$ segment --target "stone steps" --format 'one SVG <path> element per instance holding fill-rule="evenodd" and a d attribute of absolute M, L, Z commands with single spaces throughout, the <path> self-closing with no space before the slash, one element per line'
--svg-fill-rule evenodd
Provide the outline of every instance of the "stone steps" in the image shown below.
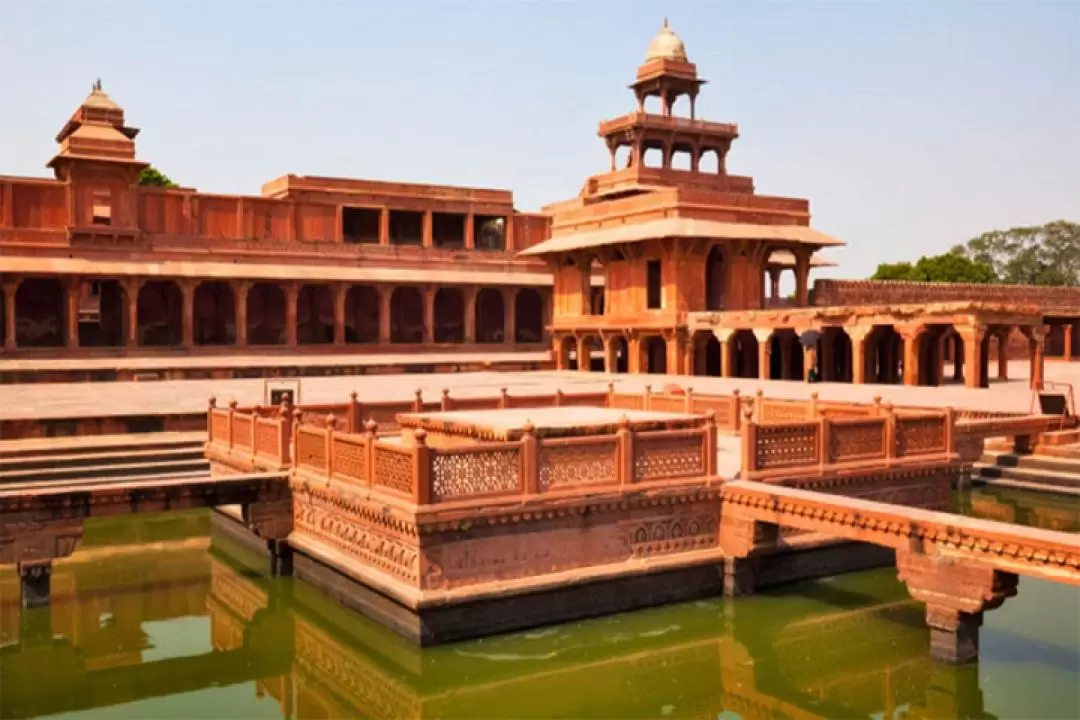
<path fill-rule="evenodd" d="M 17 485 L 40 487 L 60 483 L 71 486 L 85 480 L 99 483 L 103 481 L 130 482 L 136 479 L 169 479 L 209 476 L 209 463 L 203 456 L 204 433 L 162 433 L 140 435 L 37 439 L 30 441 L 13 441 L 0 443 L 0 484 L 5 490 Z"/>
<path fill-rule="evenodd" d="M 1045 491 L 1080 493 L 1080 461 L 1040 455 L 1017 455 L 1010 453 L 991 453 L 987 452 L 974 467 L 975 475 L 974 482 L 998 486 L 1020 487 Z"/>
<path fill-rule="evenodd" d="M 203 469 L 196 471 L 185 471 L 169 473 L 157 473 L 146 475 L 136 475 L 117 477 L 88 477 L 72 480 L 63 480 L 63 489 L 68 490 L 78 490 L 83 487 L 101 485 L 103 480 L 111 484 L 122 487 L 126 484 L 138 484 L 146 481 L 183 480 L 203 480 L 209 477 L 209 473 Z M 56 480 L 38 480 L 36 481 L 23 481 L 0 484 L 0 490 L 7 491 L 27 491 L 38 490 L 57 486 Z"/>

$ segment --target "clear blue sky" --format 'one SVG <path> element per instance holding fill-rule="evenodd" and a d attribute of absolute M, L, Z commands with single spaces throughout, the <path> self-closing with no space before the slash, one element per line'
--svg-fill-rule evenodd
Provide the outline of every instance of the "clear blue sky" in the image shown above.
<path fill-rule="evenodd" d="M 879 263 L 943 251 L 985 230 L 1061 219 L 1080 220 L 1080 2 L 765 3 L 470 0 L 466 2 L 239 2 L 80 2 L 9 2 L 0 26 L 0 174 L 44 175 L 55 134 L 98 76 L 140 134 L 138 154 L 181 183 L 211 192 L 257 193 L 262 183 L 286 172 L 513 189 L 518 209 L 529 210 L 575 195 L 588 175 L 607 169 L 607 151 L 595 134 L 598 121 L 632 110 L 633 97 L 626 87 L 666 14 L 709 84 L 699 102 L 699 117 L 739 123 L 742 135 L 729 156 L 729 171 L 754 176 L 759 193 L 808 197 L 815 227 L 848 241 L 848 247 L 829 253 L 842 267 L 819 274 L 864 277 Z"/>

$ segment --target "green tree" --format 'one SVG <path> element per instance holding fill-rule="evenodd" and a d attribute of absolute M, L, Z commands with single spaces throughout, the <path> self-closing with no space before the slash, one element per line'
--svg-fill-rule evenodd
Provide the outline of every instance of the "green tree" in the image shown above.
<path fill-rule="evenodd" d="M 148 166 L 142 170 L 138 179 L 137 184 L 142 186 L 161 187 L 169 188 L 180 187 L 174 182 L 166 175 L 152 166 Z"/>
<path fill-rule="evenodd" d="M 1059 220 L 1040 226 L 1023 227 L 987 232 L 955 248 L 954 252 L 991 267 L 1001 282 L 1015 284 L 1080 286 L 1080 224 Z"/>
<path fill-rule="evenodd" d="M 957 252 L 952 252 L 934 256 L 923 256 L 914 265 L 906 262 L 880 264 L 871 279 L 879 280 L 892 280 L 930 282 L 974 283 L 990 283 L 996 281 L 995 273 L 989 265 L 969 258 Z"/>

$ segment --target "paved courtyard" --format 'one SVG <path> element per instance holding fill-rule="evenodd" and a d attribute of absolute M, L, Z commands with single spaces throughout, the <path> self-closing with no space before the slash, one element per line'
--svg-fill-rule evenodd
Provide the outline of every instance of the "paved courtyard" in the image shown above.
<path fill-rule="evenodd" d="M 559 389 L 568 392 L 603 391 L 610 380 L 621 390 L 640 391 L 649 383 L 658 391 L 671 382 L 705 393 L 730 394 L 734 389 L 751 396 L 760 388 L 770 397 L 805 398 L 814 390 L 822 400 L 871 402 L 875 394 L 894 404 L 986 410 L 1029 411 L 1032 396 L 1026 382 L 1027 362 L 1010 363 L 1011 382 L 994 383 L 989 389 L 970 389 L 957 385 L 922 387 L 822 383 L 811 386 L 802 382 L 720 378 L 635 375 L 609 375 L 571 371 L 372 375 L 301 378 L 301 403 L 345 402 L 352 391 L 368 401 L 407 399 L 419 388 L 427 398 L 437 399 L 445 387 L 458 397 L 496 395 L 503 386 L 512 394 L 547 394 Z M 228 379 L 95 383 L 61 383 L 0 385 L 0 419 L 87 417 L 187 413 L 205 410 L 209 396 L 216 396 L 223 405 L 233 398 L 245 405 L 264 403 L 264 381 L 260 379 Z M 1048 381 L 1080 383 L 1080 364 L 1050 362 L 1045 365 Z M 997 373 L 991 364 L 991 377 Z"/>

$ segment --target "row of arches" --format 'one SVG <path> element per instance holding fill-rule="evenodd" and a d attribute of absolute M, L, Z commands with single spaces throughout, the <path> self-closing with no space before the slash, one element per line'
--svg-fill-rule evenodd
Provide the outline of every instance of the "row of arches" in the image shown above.
<path fill-rule="evenodd" d="M 524 289 L 350 285 L 306 284 L 291 287 L 272 282 L 236 283 L 211 279 L 186 288 L 174 280 L 148 280 L 135 285 L 112 279 L 87 280 L 75 286 L 57 277 L 26 277 L 0 296 L 0 328 L 6 349 L 64 347 L 185 346 L 365 344 L 474 343 L 538 343 L 544 340 L 544 298 L 538 290 Z"/>
<path fill-rule="evenodd" d="M 566 335 L 555 338 L 556 367 L 560 368 L 622 373 L 680 374 L 770 380 L 804 380 L 812 371 L 824 382 L 897 384 L 936 386 L 955 382 L 972 387 L 987 387 L 990 382 L 990 358 L 996 354 L 997 380 L 1008 380 L 1008 340 L 1017 328 L 1007 325 L 965 325 L 959 329 L 951 323 L 930 323 L 900 328 L 887 324 L 851 327 L 830 326 L 801 333 L 792 328 L 698 331 L 686 343 L 678 333 L 640 334 L 581 333 L 575 336 Z M 1031 378 L 1041 378 L 1042 339 L 1032 328 L 1018 327 L 1030 344 Z"/>

